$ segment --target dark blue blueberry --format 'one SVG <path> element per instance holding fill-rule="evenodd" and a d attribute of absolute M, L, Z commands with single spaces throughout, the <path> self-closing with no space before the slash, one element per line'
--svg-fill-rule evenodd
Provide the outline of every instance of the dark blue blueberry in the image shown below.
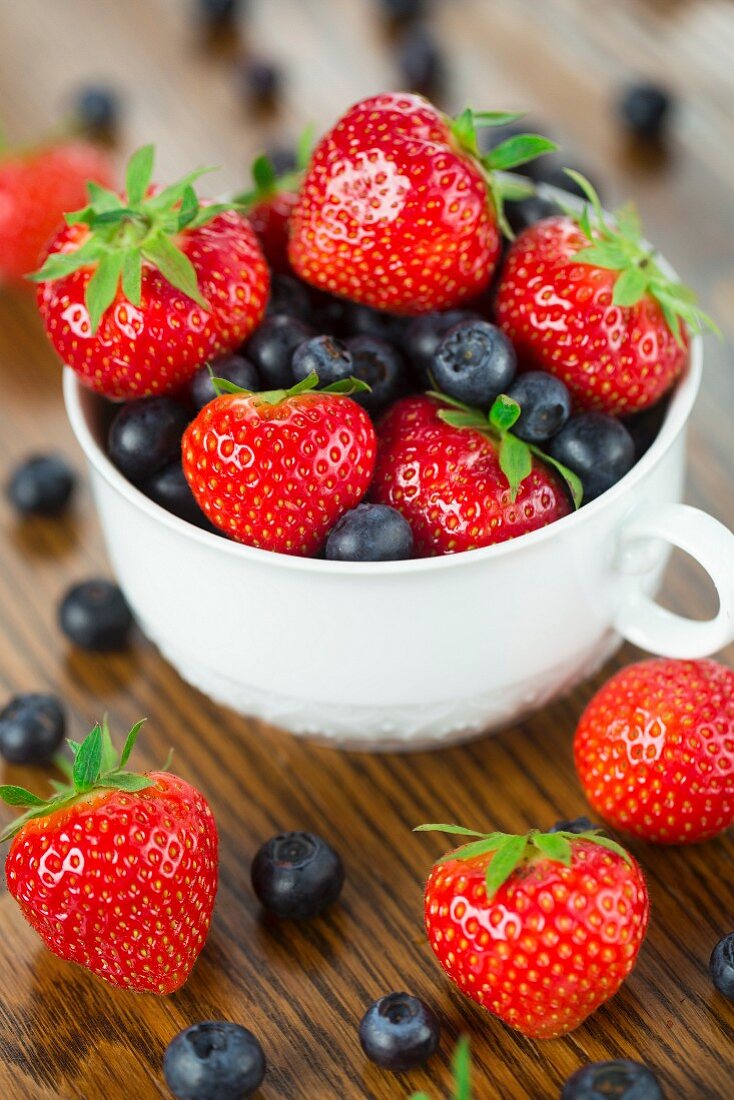
<path fill-rule="evenodd" d="M 271 286 L 267 309 L 267 314 L 284 314 L 298 319 L 304 322 L 309 322 L 313 313 L 310 292 L 304 283 L 292 276 L 284 274 L 273 274 L 271 281 Z"/>
<path fill-rule="evenodd" d="M 598 827 L 586 816 L 581 816 L 572 820 L 561 820 L 556 822 L 553 826 L 548 829 L 548 833 L 567 832 L 578 834 L 594 830 Z"/>
<path fill-rule="evenodd" d="M 115 465 L 131 482 L 138 484 L 180 455 L 181 438 L 189 420 L 189 413 L 179 402 L 170 397 L 162 396 L 135 400 L 121 406 L 111 423 L 108 434 L 108 454 Z"/>
<path fill-rule="evenodd" d="M 619 420 L 600 412 L 588 412 L 572 416 L 557 435 L 550 440 L 545 449 L 551 456 L 577 474 L 583 486 L 583 502 L 587 503 L 599 496 L 622 478 L 636 461 L 634 443 L 629 432 Z"/>
<path fill-rule="evenodd" d="M 330 333 L 337 336 L 345 336 L 354 334 L 349 323 L 349 310 L 352 304 L 341 298 L 316 290 L 312 290 L 312 302 L 311 325 L 317 330 Z"/>
<path fill-rule="evenodd" d="M 346 345 L 353 359 L 352 372 L 353 376 L 367 383 L 371 391 L 353 394 L 353 399 L 361 405 L 372 417 L 376 417 L 399 396 L 406 382 L 407 366 L 402 355 L 393 345 L 374 337 L 365 335 L 347 339 Z"/>
<path fill-rule="evenodd" d="M 247 103 L 257 109 L 264 109 L 271 108 L 277 101 L 282 90 L 283 79 L 281 69 L 268 59 L 260 58 L 246 58 L 239 67 L 239 78 L 243 94 Z"/>
<path fill-rule="evenodd" d="M 34 455 L 27 458 L 14 469 L 7 487 L 8 499 L 21 515 L 56 516 L 64 510 L 69 501 L 75 486 L 75 475 L 63 459 L 54 455 Z"/>
<path fill-rule="evenodd" d="M 645 1065 L 628 1060 L 619 1060 L 593 1063 L 583 1067 L 571 1076 L 564 1085 L 560 1100 L 664 1100 L 664 1095 L 656 1077 Z"/>
<path fill-rule="evenodd" d="M 653 405 L 639 412 L 622 417 L 621 419 L 633 438 L 637 461 L 649 449 L 659 432 L 666 414 L 670 400 L 670 395 L 667 395 Z"/>
<path fill-rule="evenodd" d="M 347 302 L 344 308 L 344 323 L 349 335 L 356 336 L 367 335 L 400 346 L 402 342 L 406 331 L 411 322 L 409 318 L 374 309 L 365 305 Z"/>
<path fill-rule="evenodd" d="M 241 0 L 195 0 L 195 6 L 197 17 L 207 30 L 228 30 L 233 28 L 242 9 Z"/>
<path fill-rule="evenodd" d="M 361 1021 L 359 1031 L 360 1042 L 367 1057 L 380 1067 L 395 1072 L 402 1072 L 422 1066 L 436 1051 L 440 1037 L 440 1025 L 436 1016 L 429 1006 L 417 998 L 404 992 L 395 992 L 382 997 L 370 1006 Z"/>
<path fill-rule="evenodd" d="M 445 334 L 437 349 L 430 369 L 439 390 L 469 405 L 488 408 L 496 397 L 507 390 L 515 376 L 517 365 L 516 353 L 510 340 L 497 326 L 482 320 L 471 320 L 458 323 Z"/>
<path fill-rule="evenodd" d="M 286 146 L 276 145 L 269 147 L 266 151 L 266 155 L 272 166 L 277 176 L 281 176 L 296 170 L 298 163 L 296 149 Z"/>
<path fill-rule="evenodd" d="M 384 16 L 390 21 L 396 23 L 406 23 L 422 19 L 427 13 L 429 5 L 428 0 L 379 0 L 379 5 Z"/>
<path fill-rule="evenodd" d="M 86 132 L 94 136 L 99 135 L 105 136 L 114 133 L 119 124 L 121 110 L 118 93 L 111 87 L 104 85 L 90 85 L 80 89 L 75 96 L 73 106 L 74 115 Z"/>
<path fill-rule="evenodd" d="M 64 711 L 57 697 L 49 694 L 35 693 L 25 693 L 14 696 L 0 713 L 0 754 L 7 762 L 17 764 L 42 764 L 50 761 L 63 742 L 66 725 Z"/>
<path fill-rule="evenodd" d="M 326 541 L 326 556 L 327 560 L 364 562 L 404 560 L 411 557 L 413 546 L 412 532 L 408 523 L 398 511 L 388 506 L 363 502 L 343 515 L 331 531 Z"/>
<path fill-rule="evenodd" d="M 270 390 L 290 387 L 292 383 L 291 363 L 294 351 L 302 343 L 313 335 L 312 329 L 296 318 L 283 314 L 268 315 L 244 347 L 244 353 L 257 369 L 263 389 Z"/>
<path fill-rule="evenodd" d="M 282 919 L 305 920 L 318 916 L 336 901 L 341 892 L 344 880 L 344 866 L 337 852 L 319 836 L 304 832 L 290 832 L 272 838 L 259 849 L 252 863 L 251 878 L 254 892 L 265 909 Z"/>
<path fill-rule="evenodd" d="M 177 1100 L 244 1100 L 254 1094 L 263 1081 L 266 1071 L 266 1061 L 260 1042 L 249 1030 L 237 1024 L 226 1021 L 206 1021 L 194 1025 L 177 1034 L 165 1050 L 163 1061 L 163 1070 L 166 1083 Z"/>
<path fill-rule="evenodd" d="M 530 371 L 519 375 L 506 391 L 507 395 L 517 402 L 521 409 L 521 415 L 512 430 L 515 435 L 530 443 L 541 443 L 547 441 L 561 429 L 570 416 L 572 403 L 569 391 L 563 382 L 552 375 L 542 371 Z"/>
<path fill-rule="evenodd" d="M 110 651 L 123 649 L 127 644 L 133 619 L 130 610 L 119 587 L 104 579 L 94 579 L 76 585 L 67 591 L 59 607 L 59 623 L 63 632 L 74 644 L 83 648 L 98 651 Z"/>
<path fill-rule="evenodd" d="M 188 522 L 200 527 L 209 528 L 209 523 L 196 501 L 183 471 L 181 460 L 177 459 L 140 484 L 141 491 L 152 500 L 167 511 Z"/>
<path fill-rule="evenodd" d="M 673 106 L 673 99 L 669 91 L 658 85 L 648 82 L 633 83 L 624 89 L 618 101 L 618 110 L 619 116 L 628 133 L 638 139 L 651 142 L 660 141 L 664 136 Z"/>
<path fill-rule="evenodd" d="M 403 348 L 410 361 L 416 375 L 422 386 L 428 388 L 432 383 L 428 375 L 437 349 L 447 331 L 461 322 L 480 319 L 477 314 L 468 310 L 451 310 L 444 312 L 435 312 L 422 315 L 412 321 L 406 330 L 403 341 Z"/>
<path fill-rule="evenodd" d="M 427 96 L 439 96 L 445 86 L 446 70 L 444 57 L 433 34 L 426 25 L 420 24 L 406 29 L 397 46 L 397 64 L 404 86 L 412 91 Z"/>
<path fill-rule="evenodd" d="M 293 355 L 292 366 L 293 379 L 297 382 L 307 378 L 311 373 L 316 373 L 321 387 L 349 378 L 352 374 L 353 366 L 352 355 L 344 344 L 333 336 L 321 335 L 312 338 L 299 345 Z"/>
<path fill-rule="evenodd" d="M 211 370 L 216 377 L 229 381 L 243 389 L 256 391 L 261 388 L 257 370 L 253 364 L 242 355 L 231 354 L 218 357 L 211 361 Z M 188 386 L 188 396 L 195 408 L 200 410 L 217 396 L 208 366 L 206 364 L 195 373 Z"/>
<path fill-rule="evenodd" d="M 711 955 L 709 965 L 711 978 L 716 989 L 726 998 L 734 1001 L 734 933 L 724 937 L 716 944 Z"/>
<path fill-rule="evenodd" d="M 561 208 L 555 203 L 538 195 L 532 195 L 525 199 L 506 202 L 504 207 L 506 216 L 512 230 L 517 235 L 526 228 L 542 220 L 562 213 Z"/>

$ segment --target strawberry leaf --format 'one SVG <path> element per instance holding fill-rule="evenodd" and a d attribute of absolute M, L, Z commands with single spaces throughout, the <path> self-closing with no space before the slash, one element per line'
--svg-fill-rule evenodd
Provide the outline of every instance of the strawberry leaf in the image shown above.
<path fill-rule="evenodd" d="M 481 128 L 488 127 L 495 127 L 504 126 L 512 123 L 518 121 L 525 116 L 525 112 L 491 111 L 481 112 L 471 111 L 474 122 L 479 124 Z"/>
<path fill-rule="evenodd" d="M 475 411 L 470 410 L 464 411 L 443 409 L 438 412 L 438 417 L 445 423 L 451 426 L 459 428 L 474 428 L 480 430 L 486 429 L 487 425 L 486 418 Z"/>
<path fill-rule="evenodd" d="M 98 785 L 128 792 L 134 792 L 149 788 L 154 785 L 153 781 L 145 776 L 119 771 L 115 771 L 110 773 L 101 780 Z"/>
<path fill-rule="evenodd" d="M 467 1036 L 462 1036 L 458 1042 L 452 1060 L 452 1064 L 455 1081 L 455 1089 L 454 1100 L 471 1100 L 471 1061 L 470 1042 Z"/>
<path fill-rule="evenodd" d="M 437 863 L 441 864 L 455 860 L 464 861 L 495 851 L 504 842 L 505 834 L 495 833 L 486 836 L 481 839 L 470 842 L 446 854 L 438 859 Z"/>
<path fill-rule="evenodd" d="M 431 823 L 418 826 L 413 829 L 413 832 L 439 832 L 451 835 L 467 836 L 471 837 L 486 838 L 489 834 L 484 833 L 469 829 L 461 826 L 449 824 L 436 824 Z"/>
<path fill-rule="evenodd" d="M 608 837 L 597 833 L 585 833 L 583 834 L 576 834 L 576 840 L 580 837 L 586 840 L 596 844 L 620 856 L 629 864 L 632 862 L 631 854 L 620 844 Z"/>
<path fill-rule="evenodd" d="M 629 265 L 629 255 L 619 246 L 611 242 L 597 241 L 574 254 L 572 258 L 572 263 L 579 263 L 612 270 L 622 270 Z"/>
<path fill-rule="evenodd" d="M 142 256 L 138 250 L 125 251 L 123 256 L 122 275 L 122 289 L 125 296 L 130 303 L 136 306 L 141 306 Z"/>
<path fill-rule="evenodd" d="M 128 734 L 121 754 L 119 762 L 120 768 L 124 768 L 128 761 L 134 747 L 140 731 L 145 722 L 144 718 L 133 725 Z"/>
<path fill-rule="evenodd" d="M 97 724 L 90 732 L 82 743 L 75 757 L 73 768 L 73 779 L 75 788 L 79 791 L 85 791 L 91 788 L 99 777 L 103 751 L 101 726 Z"/>
<path fill-rule="evenodd" d="M 296 148 L 296 167 L 297 171 L 301 172 L 305 171 L 308 166 L 314 146 L 315 132 L 314 124 L 310 123 L 304 127 L 299 136 Z"/>
<path fill-rule="evenodd" d="M 154 162 L 155 150 L 152 143 L 139 148 L 131 157 L 127 166 L 125 184 L 128 201 L 133 206 L 141 203 L 151 182 Z"/>
<path fill-rule="evenodd" d="M 118 762 L 118 757 L 113 745 L 110 733 L 107 716 L 105 715 L 101 724 L 102 738 L 102 750 L 100 766 L 100 772 L 104 774 L 116 769 Z"/>
<path fill-rule="evenodd" d="M 142 247 L 142 255 L 154 264 L 169 283 L 194 301 L 202 308 L 208 311 L 209 305 L 200 293 L 195 269 L 191 261 L 167 236 L 160 233 L 144 243 Z"/>
<path fill-rule="evenodd" d="M 565 482 L 569 490 L 575 509 L 579 509 L 583 501 L 583 487 L 580 478 L 571 470 L 553 457 L 547 454 L 535 445 L 530 444 L 529 449 L 544 463 L 552 467 L 558 472 Z"/>
<path fill-rule="evenodd" d="M 637 266 L 631 266 L 624 268 L 616 280 L 613 292 L 613 304 L 619 306 L 626 307 L 634 305 L 641 299 L 648 289 L 649 277 L 645 270 Z"/>
<path fill-rule="evenodd" d="M 508 432 L 503 435 L 499 447 L 499 464 L 508 481 L 512 501 L 514 502 L 521 484 L 530 473 L 532 468 L 532 459 L 529 446 L 522 440 Z"/>
<path fill-rule="evenodd" d="M 100 241 L 90 237 L 80 248 L 73 252 L 60 252 L 52 253 L 47 257 L 39 271 L 33 273 L 27 276 L 30 280 L 35 282 L 54 281 L 64 277 L 83 267 L 88 266 L 97 261 L 101 255 L 103 246 Z"/>
<path fill-rule="evenodd" d="M 522 836 L 508 835 L 501 846 L 496 851 L 487 870 L 485 880 L 488 899 L 492 898 L 521 862 L 527 849 L 528 837 Z"/>
<path fill-rule="evenodd" d="M 0 799 L 9 805 L 13 806 L 32 807 L 45 805 L 45 801 L 34 794 L 30 791 L 22 787 L 14 785 L 0 785 Z"/>
<path fill-rule="evenodd" d="M 93 181 L 87 182 L 87 190 L 90 200 L 90 206 L 95 214 L 100 215 L 112 211 L 120 209 L 124 206 L 123 202 L 119 196 L 113 191 L 100 185 Z"/>
<path fill-rule="evenodd" d="M 521 409 L 519 404 L 511 398 L 503 394 L 496 398 L 489 412 L 489 421 L 500 432 L 505 432 L 510 430 L 518 420 L 521 414 Z"/>
<path fill-rule="evenodd" d="M 571 861 L 571 845 L 569 840 L 563 832 L 555 833 L 535 834 L 532 839 L 533 845 L 541 854 L 550 859 L 569 866 Z"/>
<path fill-rule="evenodd" d="M 278 178 L 275 168 L 270 159 L 264 154 L 260 154 L 254 161 L 251 169 L 254 182 L 259 193 L 263 197 L 274 192 L 277 188 Z"/>
<path fill-rule="evenodd" d="M 371 386 L 363 380 L 350 376 L 349 378 L 336 381 L 322 388 L 317 392 L 348 396 L 355 393 L 364 392 L 371 392 Z"/>
<path fill-rule="evenodd" d="M 541 155 L 554 151 L 558 148 L 555 143 L 546 138 L 536 134 L 521 134 L 507 139 L 488 153 L 483 159 L 483 163 L 489 170 L 508 170 L 529 162 Z"/>
<path fill-rule="evenodd" d="M 96 270 L 87 284 L 85 290 L 85 301 L 89 315 L 92 332 L 96 332 L 102 316 L 115 299 L 123 266 L 124 257 L 121 251 L 108 251 L 103 254 L 98 263 Z"/>
<path fill-rule="evenodd" d="M 181 230 L 185 228 L 193 222 L 200 210 L 200 205 L 196 193 L 190 184 L 184 190 L 178 217 L 178 229 Z"/>

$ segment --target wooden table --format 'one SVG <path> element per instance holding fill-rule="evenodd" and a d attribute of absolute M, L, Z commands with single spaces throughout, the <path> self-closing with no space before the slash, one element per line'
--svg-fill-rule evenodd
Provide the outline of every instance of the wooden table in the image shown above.
<path fill-rule="evenodd" d="M 72 514 L 64 521 L 16 523 L 5 501 L 0 504 L 0 687 L 2 696 L 20 690 L 57 690 L 69 703 L 71 735 L 79 737 L 104 710 L 118 732 L 148 714 L 140 755 L 149 766 L 175 745 L 177 768 L 210 798 L 222 835 L 221 889 L 211 938 L 186 988 L 167 1000 L 117 993 L 44 951 L 6 894 L 0 902 L 0 1094 L 7 1100 L 151 1098 L 168 1095 L 160 1073 L 162 1049 L 180 1028 L 206 1017 L 227 1017 L 244 1023 L 261 1036 L 271 1068 L 261 1094 L 266 1099 L 402 1098 L 421 1086 L 437 1098 L 449 1095 L 448 1061 L 456 1035 L 472 1036 L 477 1100 L 556 1098 L 565 1077 L 589 1059 L 640 1057 L 658 1069 L 669 1097 L 708 1100 L 734 1096 L 733 1011 L 710 986 L 706 961 L 717 938 L 734 927 L 734 848 L 728 837 L 685 852 L 631 846 L 648 871 L 654 909 L 651 930 L 636 971 L 618 996 L 571 1036 L 542 1045 L 517 1036 L 454 992 L 436 967 L 421 929 L 421 884 L 442 840 L 410 834 L 416 822 L 453 819 L 516 831 L 587 809 L 572 768 L 571 737 L 581 707 L 612 669 L 516 729 L 442 753 L 401 756 L 345 755 L 321 749 L 221 710 L 185 685 L 141 637 L 127 655 L 100 657 L 68 649 L 54 622 L 59 595 L 73 580 L 108 570 L 90 499 L 83 486 Z M 437 27 L 453 66 L 448 106 L 529 107 L 599 180 L 611 202 L 635 193 L 649 229 L 731 336 L 733 322 L 734 12 L 727 0 L 493 0 L 458 0 L 438 6 Z M 127 90 L 126 148 L 155 139 L 163 179 L 198 164 L 223 164 L 217 189 L 240 184 L 252 153 L 267 140 L 293 137 L 308 118 L 325 125 L 352 99 L 397 83 L 389 52 L 368 0 L 253 0 L 248 46 L 282 60 L 289 74 L 282 113 L 253 123 L 238 104 L 227 54 L 209 55 L 197 45 L 182 0 L 65 0 L 0 0 L 0 106 L 12 136 L 23 139 L 55 117 L 59 101 L 77 81 L 102 76 Z M 59 368 L 40 331 L 29 296 L 0 297 L 0 456 L 3 470 L 32 449 L 60 449 L 82 470 L 61 406 Z M 342 851 L 349 873 L 342 903 L 318 922 L 302 927 L 273 924 L 262 917 L 249 885 L 249 862 L 259 843 L 277 831 L 297 827 L 319 831 Z M 731 448 L 734 401 L 729 349 L 710 341 L 705 383 L 692 424 L 688 499 L 734 525 Z M 445 1023 L 441 1050 L 426 1071 L 397 1079 L 366 1064 L 357 1041 L 358 1019 L 373 997 L 403 987 L 431 1001 Z M 683 100 L 667 165 L 654 165 L 632 157 L 619 136 L 608 104 L 614 88 L 633 72 L 663 77 Z M 670 606 L 696 617 L 711 614 L 708 583 L 676 558 L 665 589 Z M 43 775 L 7 767 L 3 779 L 43 789 Z M 638 656 L 626 647 L 615 665 Z"/>

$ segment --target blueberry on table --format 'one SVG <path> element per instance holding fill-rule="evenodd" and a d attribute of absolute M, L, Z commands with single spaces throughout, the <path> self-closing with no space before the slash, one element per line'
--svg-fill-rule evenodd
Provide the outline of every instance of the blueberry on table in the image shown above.
<path fill-rule="evenodd" d="M 413 538 L 410 526 L 403 516 L 395 509 L 386 505 L 362 503 L 344 514 L 331 531 L 326 541 L 326 559 L 334 561 L 371 562 L 403 560 L 410 558 L 413 550 Z"/>
<path fill-rule="evenodd" d="M 212 374 L 216 377 L 224 379 L 244 389 L 257 391 L 261 387 L 257 370 L 253 364 L 243 356 L 238 354 L 219 356 L 198 370 L 189 383 L 188 390 L 189 399 L 197 411 L 214 399 L 217 395 L 212 379 Z"/>
<path fill-rule="evenodd" d="M 271 838 L 256 853 L 251 870 L 251 879 L 254 892 L 265 909 L 282 919 L 305 920 L 318 916 L 336 901 L 340 894 L 344 880 L 344 867 L 340 856 L 326 841 L 314 834 L 303 832 L 290 832 Z"/>
<path fill-rule="evenodd" d="M 283 81 L 280 68 L 268 59 L 260 58 L 247 58 L 239 64 L 239 80 L 243 95 L 247 103 L 254 108 L 263 109 L 273 107 L 281 93 Z"/>
<path fill-rule="evenodd" d="M 583 1067 L 571 1076 L 564 1085 L 561 1095 L 561 1100 L 664 1100 L 663 1091 L 655 1075 L 645 1066 L 632 1060 L 618 1060 L 592 1063 Z"/>
<path fill-rule="evenodd" d="M 551 200 L 538 195 L 531 195 L 526 198 L 518 200 L 508 200 L 505 204 L 504 210 L 509 224 L 512 230 L 516 235 L 520 233 L 526 228 L 546 218 L 562 214 L 561 208 Z"/>
<path fill-rule="evenodd" d="M 298 154 L 295 148 L 289 146 L 279 145 L 274 145 L 266 149 L 265 155 L 275 171 L 276 176 L 281 176 L 296 170 L 298 166 Z"/>
<path fill-rule="evenodd" d="M 346 340 L 346 346 L 353 359 L 352 375 L 370 385 L 370 391 L 354 394 L 353 399 L 365 409 L 372 417 L 376 417 L 399 396 L 405 384 L 407 375 L 407 366 L 401 353 L 391 344 L 379 338 L 363 335 Z"/>
<path fill-rule="evenodd" d="M 421 384 L 427 388 L 431 385 L 429 374 L 437 348 L 447 331 L 463 321 L 479 320 L 478 315 L 469 310 L 451 310 L 444 312 L 433 312 L 417 317 L 409 325 L 403 338 L 403 350 L 408 357 L 417 377 Z"/>
<path fill-rule="evenodd" d="M 428 0 L 378 0 L 378 4 L 384 17 L 395 23 L 405 23 L 420 19 L 427 14 L 429 5 Z"/>
<path fill-rule="evenodd" d="M 63 632 L 74 644 L 83 648 L 98 651 L 110 651 L 122 649 L 126 646 L 133 620 L 129 607 L 119 587 L 104 579 L 93 579 L 73 586 L 64 596 L 59 608 L 59 623 Z"/>
<path fill-rule="evenodd" d="M 566 832 L 578 834 L 594 830 L 598 828 L 587 816 L 581 816 L 577 818 L 568 820 L 559 820 L 547 830 L 549 833 Z"/>
<path fill-rule="evenodd" d="M 446 73 L 444 57 L 434 36 L 427 26 L 420 24 L 406 30 L 402 36 L 397 49 L 397 64 L 404 86 L 412 91 L 427 96 L 435 96 L 440 94 L 445 83 Z"/>
<path fill-rule="evenodd" d="M 254 1094 L 263 1081 L 266 1071 L 266 1061 L 260 1042 L 249 1030 L 237 1024 L 226 1021 L 204 1021 L 196 1024 L 180 1032 L 167 1046 L 163 1060 L 163 1070 L 166 1083 L 177 1100 L 244 1100 Z"/>
<path fill-rule="evenodd" d="M 277 273 L 272 276 L 270 292 L 266 311 L 268 315 L 283 314 L 296 318 L 307 323 L 311 320 L 313 312 L 310 293 L 305 284 L 293 276 Z"/>
<path fill-rule="evenodd" d="M 244 347 L 244 353 L 257 369 L 263 390 L 290 388 L 293 382 L 291 364 L 294 351 L 302 343 L 313 335 L 313 331 L 297 318 L 282 314 L 267 316 Z"/>
<path fill-rule="evenodd" d="M 415 996 L 402 992 L 395 992 L 382 997 L 371 1005 L 361 1020 L 359 1031 L 360 1041 L 365 1054 L 373 1062 L 383 1068 L 396 1072 L 401 1072 L 422 1066 L 436 1051 L 440 1037 L 439 1021 L 429 1006 Z"/>
<path fill-rule="evenodd" d="M 23 461 L 13 470 L 7 489 L 7 495 L 10 502 L 21 515 L 57 516 L 65 509 L 71 497 L 75 484 L 75 475 L 65 461 L 60 457 L 53 455 L 32 455 Z"/>
<path fill-rule="evenodd" d="M 189 412 L 178 402 L 169 396 L 136 399 L 121 406 L 110 425 L 108 435 L 108 454 L 115 466 L 133 483 L 140 483 L 180 454 L 181 438 L 189 420 Z"/>
<path fill-rule="evenodd" d="M 554 376 L 544 371 L 529 371 L 519 375 L 505 392 L 520 406 L 521 414 L 513 427 L 513 433 L 528 443 L 543 443 L 559 432 L 570 416 L 572 405 L 571 396 L 565 384 Z"/>
<path fill-rule="evenodd" d="M 50 761 L 63 742 L 66 724 L 64 712 L 57 696 L 43 693 L 23 693 L 13 697 L 0 713 L 0 754 L 7 762 L 17 764 L 42 764 Z"/>
<path fill-rule="evenodd" d="M 630 469 L 635 461 L 634 443 L 629 432 L 620 421 L 606 414 L 595 412 L 587 412 L 572 416 L 557 435 L 550 440 L 546 447 L 548 454 L 577 474 L 582 483 L 584 504 L 595 499 L 621 479 Z"/>
<path fill-rule="evenodd" d="M 119 124 L 121 109 L 118 93 L 111 87 L 102 84 L 85 86 L 78 90 L 73 101 L 73 112 L 81 127 L 91 136 L 107 136 L 113 134 Z"/>
<path fill-rule="evenodd" d="M 321 387 L 347 379 L 353 374 L 353 356 L 342 342 L 330 335 L 321 335 L 312 338 L 299 345 L 294 353 L 292 363 L 292 374 L 296 382 L 303 380 L 313 373 L 317 374 Z"/>
<path fill-rule="evenodd" d="M 716 989 L 726 998 L 734 1001 L 734 933 L 724 937 L 716 944 L 710 958 L 709 966 L 711 978 Z"/>
<path fill-rule="evenodd" d="M 505 392 L 515 376 L 517 368 L 517 357 L 513 346 L 508 338 L 497 326 L 482 320 L 462 321 L 447 331 L 436 350 L 430 370 L 439 390 L 469 405 L 488 408 L 499 394 Z"/>
<path fill-rule="evenodd" d="M 157 472 L 140 485 L 140 489 L 150 499 L 170 513 L 185 521 L 206 529 L 210 529 L 209 521 L 197 504 L 184 473 L 181 460 L 177 459 Z"/>
<path fill-rule="evenodd" d="M 195 11 L 200 22 L 207 30 L 223 30 L 233 28 L 242 8 L 241 0 L 195 0 Z"/>
<path fill-rule="evenodd" d="M 636 139 L 652 142 L 660 141 L 664 136 L 673 106 L 673 98 L 665 88 L 650 82 L 641 82 L 628 85 L 621 93 L 617 106 L 619 117 L 627 132 Z"/>

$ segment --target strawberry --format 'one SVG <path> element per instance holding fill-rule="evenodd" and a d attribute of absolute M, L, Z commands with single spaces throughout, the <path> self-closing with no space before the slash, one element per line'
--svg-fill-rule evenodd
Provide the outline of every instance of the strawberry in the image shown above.
<path fill-rule="evenodd" d="M 474 839 L 440 859 L 429 875 L 425 889 L 425 923 L 429 942 L 444 970 L 461 991 L 513 1028 L 534 1039 L 552 1039 L 573 1030 L 618 990 L 634 965 L 647 928 L 649 909 L 648 893 L 642 871 L 633 858 L 615 842 L 597 833 L 539 833 L 536 829 L 523 837 L 498 833 L 483 834 L 452 825 L 426 825 L 419 830 L 436 830 Z"/>
<path fill-rule="evenodd" d="M 125 197 L 91 185 L 89 206 L 67 217 L 67 225 L 54 237 L 47 260 L 33 277 L 40 285 L 37 299 L 46 330 L 62 361 L 72 367 L 87 386 L 113 399 L 127 399 L 169 392 L 183 385 L 206 359 L 237 348 L 263 317 L 269 286 L 269 273 L 251 226 L 230 204 L 199 203 L 192 185 L 199 171 L 158 192 L 150 187 L 154 147 L 146 146 L 133 155 L 127 169 Z"/>
<path fill-rule="evenodd" d="M 313 389 L 318 379 L 314 373 L 289 390 L 250 393 L 220 379 L 214 381 L 222 393 L 203 408 L 184 434 L 182 445 L 184 471 L 198 504 L 213 524 L 241 543 L 282 553 L 303 556 L 315 554 L 338 519 L 361 500 L 369 487 L 375 463 L 376 437 L 368 414 L 346 395 L 368 387 L 356 380 L 336 383 L 318 392 Z"/>
<path fill-rule="evenodd" d="M 85 199 L 87 180 L 108 186 L 112 179 L 112 167 L 108 155 L 94 146 L 80 140 L 65 140 L 25 150 L 0 150 L 0 283 L 20 280 L 36 268 L 44 247 L 63 219 L 64 213 L 79 206 Z"/>
<path fill-rule="evenodd" d="M 371 496 L 376 502 L 394 507 L 403 514 L 411 526 L 416 554 L 420 557 L 454 553 L 493 544 L 533 531 L 565 516 L 572 508 L 554 468 L 567 480 L 577 504 L 582 496 L 578 479 L 558 463 L 512 434 L 510 429 L 520 415 L 519 406 L 505 395 L 498 397 L 487 416 L 439 393 L 407 397 L 393 405 L 380 424 L 378 435 L 378 456 Z"/>
<path fill-rule="evenodd" d="M 568 174 L 585 190 L 589 200 L 580 216 L 557 216 L 544 219 L 527 228 L 510 247 L 497 290 L 495 315 L 527 366 L 546 370 L 564 381 L 581 407 L 598 409 L 614 415 L 638 411 L 656 403 L 669 389 L 687 366 L 689 330 L 699 332 L 705 327 L 718 331 L 712 320 L 696 307 L 693 293 L 664 272 L 642 238 L 639 218 L 630 206 L 617 212 L 612 223 L 602 210 L 596 192 L 582 176 L 569 170 Z"/>
<path fill-rule="evenodd" d="M 124 770 L 142 722 L 132 728 L 118 759 L 105 724 L 95 726 L 82 743 L 69 742 L 74 754 L 73 767 L 61 758 L 58 762 L 68 774 L 69 785 L 54 784 L 56 794 L 46 802 L 19 786 L 0 786 L 0 797 L 11 805 L 27 807 L 26 812 L 3 832 L 1 839 L 13 838 L 6 862 L 7 885 L 25 917 L 55 955 L 86 967 L 109 984 L 142 992 L 169 994 L 183 986 L 207 938 L 217 887 L 217 831 L 211 811 L 199 791 L 166 770 L 137 775 Z"/>
<path fill-rule="evenodd" d="M 654 842 L 666 844 L 692 843 L 716 836 L 734 824 L 734 671 L 710 660 L 684 661 L 669 659 L 650 659 L 626 667 L 612 677 L 592 699 L 579 720 L 574 743 L 576 770 L 590 804 L 612 826 Z"/>
<path fill-rule="evenodd" d="M 556 147 L 546 139 L 531 134 L 512 137 L 481 158 L 477 148 L 476 126 L 503 124 L 520 116 L 497 112 L 476 114 L 468 110 L 452 121 L 419 95 L 389 92 L 363 100 L 350 109 L 318 145 L 309 165 L 291 221 L 290 262 L 299 277 L 330 293 L 395 313 L 415 314 L 449 308 L 480 293 L 490 282 L 500 254 L 500 228 L 507 225 L 502 212 L 503 186 L 493 172 L 514 167 Z"/>
<path fill-rule="evenodd" d="M 252 166 L 253 188 L 237 197 L 237 202 L 245 207 L 248 218 L 259 240 L 265 257 L 272 270 L 277 273 L 289 273 L 291 269 L 288 254 L 290 218 L 298 201 L 298 192 L 309 157 L 312 141 L 311 130 L 307 129 L 299 140 L 295 169 L 279 176 L 271 160 L 265 155 L 258 156 Z"/>

